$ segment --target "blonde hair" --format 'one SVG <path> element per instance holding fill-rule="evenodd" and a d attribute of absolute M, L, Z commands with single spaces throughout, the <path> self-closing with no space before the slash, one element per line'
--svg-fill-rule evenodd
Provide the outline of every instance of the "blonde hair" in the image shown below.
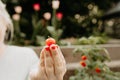
<path fill-rule="evenodd" d="M 0 22 L 4 22 L 2 23 L 0 23 L 2 25 L 4 26 L 2 27 L 7 27 L 7 29 L 5 39 L 9 39 L 8 38 L 10 34 L 10 38 L 9 41 L 11 41 L 13 37 L 13 24 L 11 19 L 6 9 L 6 5 L 0 0 Z"/>

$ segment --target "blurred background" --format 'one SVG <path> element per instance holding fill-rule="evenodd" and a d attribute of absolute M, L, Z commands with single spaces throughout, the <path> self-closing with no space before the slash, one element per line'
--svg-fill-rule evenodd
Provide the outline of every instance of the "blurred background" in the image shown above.
<path fill-rule="evenodd" d="M 31 45 L 40 46 L 44 45 L 44 43 L 45 39 L 49 36 L 55 38 L 60 45 L 64 45 L 91 44 L 99 44 L 108 43 L 109 38 L 110 39 L 114 39 L 119 41 L 120 37 L 120 1 L 118 0 L 1 0 L 6 4 L 6 8 L 10 15 L 14 25 L 14 36 L 13 40 L 11 44 L 20 45 L 27 45 L 25 46 Z"/>

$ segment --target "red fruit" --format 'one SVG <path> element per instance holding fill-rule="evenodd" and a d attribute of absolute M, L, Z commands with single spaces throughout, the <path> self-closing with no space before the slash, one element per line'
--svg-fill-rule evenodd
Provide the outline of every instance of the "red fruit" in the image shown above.
<path fill-rule="evenodd" d="M 101 70 L 100 68 L 96 68 L 95 70 L 98 74 L 99 72 L 100 74 Z"/>
<path fill-rule="evenodd" d="M 84 61 L 80 61 L 80 64 L 84 67 L 86 67 L 86 63 Z"/>
<path fill-rule="evenodd" d="M 51 46 L 49 45 L 55 44 L 56 44 L 56 43 L 55 39 L 51 38 L 47 38 L 49 39 L 46 39 L 46 45 Z"/>
<path fill-rule="evenodd" d="M 81 58 L 82 60 L 86 60 L 87 58 L 84 54 Z"/>

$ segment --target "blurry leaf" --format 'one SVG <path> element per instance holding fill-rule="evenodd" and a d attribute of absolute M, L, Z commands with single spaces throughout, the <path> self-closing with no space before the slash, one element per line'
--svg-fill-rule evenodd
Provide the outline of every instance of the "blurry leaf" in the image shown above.
<path fill-rule="evenodd" d="M 87 76 L 83 79 L 86 80 L 90 80 L 89 76 Z"/>
<path fill-rule="evenodd" d="M 106 54 L 109 61 L 110 61 L 110 58 L 109 53 L 104 47 L 103 50 Z"/>
<path fill-rule="evenodd" d="M 37 35 L 36 38 L 37 41 L 36 41 L 38 45 L 45 45 L 45 41 L 44 43 L 45 40 L 45 38 L 46 37 L 42 36 Z"/>
<path fill-rule="evenodd" d="M 21 32 L 20 35 L 23 39 L 24 38 L 26 37 L 26 34 Z"/>
<path fill-rule="evenodd" d="M 50 33 L 56 33 L 54 32 L 55 30 L 53 26 L 48 26 L 47 28 Z"/>
<path fill-rule="evenodd" d="M 62 32 L 63 32 L 62 29 L 58 29 L 57 32 L 58 32 L 58 36 L 61 36 Z"/>
<path fill-rule="evenodd" d="M 82 55 L 80 56 L 85 55 L 87 56 L 87 60 L 85 60 L 85 62 L 87 65 L 86 67 L 79 69 L 75 76 L 74 75 L 75 79 L 76 80 L 120 80 L 120 74 L 119 72 L 117 73 L 110 70 L 109 67 L 103 62 L 105 61 L 109 59 L 110 59 L 108 51 L 104 48 L 99 47 L 95 46 L 90 46 L 89 48 L 87 47 L 80 47 L 73 50 L 75 51 L 73 52 L 78 53 Z M 102 71 L 99 73 L 97 73 L 95 69 L 97 67 Z M 103 52 L 104 50 L 105 54 Z"/>
<path fill-rule="evenodd" d="M 89 42 L 87 38 L 83 37 L 78 40 L 79 44 L 89 44 Z"/>
<path fill-rule="evenodd" d="M 104 80 L 102 78 L 95 75 L 93 75 L 94 80 Z"/>
<path fill-rule="evenodd" d="M 68 79 L 71 80 L 76 80 L 74 76 L 72 76 Z"/>

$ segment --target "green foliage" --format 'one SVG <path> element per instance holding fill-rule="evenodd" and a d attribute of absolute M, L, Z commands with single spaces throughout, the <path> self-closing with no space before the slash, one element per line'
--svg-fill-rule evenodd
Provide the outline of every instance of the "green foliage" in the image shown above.
<path fill-rule="evenodd" d="M 62 33 L 62 29 L 54 29 L 56 28 L 52 26 L 48 26 L 47 29 L 51 35 L 51 37 L 53 37 L 58 43 L 58 40 L 60 37 Z"/>
<path fill-rule="evenodd" d="M 32 20 L 33 32 L 30 33 L 31 35 L 30 39 L 27 40 L 26 38 L 26 34 L 21 31 L 20 24 L 19 25 L 20 20 L 14 20 L 13 18 L 14 29 L 15 27 L 15 31 L 14 34 L 15 32 L 14 38 L 12 44 L 19 45 L 40 45 L 38 46 L 43 45 L 44 45 L 45 38 L 46 34 L 48 37 L 49 33 L 50 32 L 48 32 L 46 27 L 44 27 L 43 23 L 43 19 L 39 19 L 38 16 L 38 12 L 35 12 L 32 16 Z"/>
<path fill-rule="evenodd" d="M 86 45 L 87 43 L 87 45 L 90 44 L 104 44 L 109 40 L 107 38 L 98 36 L 94 37 L 95 36 L 91 36 L 87 38 L 85 37 L 81 37 L 83 38 L 78 39 L 78 44 Z"/>
<path fill-rule="evenodd" d="M 43 19 L 38 19 L 38 13 L 36 12 L 32 17 L 33 33 L 31 37 L 31 40 L 30 40 L 33 45 L 44 45 L 45 37 L 46 36 L 50 35 L 49 34 L 48 30 L 47 29 L 43 24 L 44 19 L 43 21 Z"/>
<path fill-rule="evenodd" d="M 10 44 L 18 44 L 21 45 L 19 44 L 23 45 L 24 43 L 24 42 L 26 35 L 25 33 L 21 32 L 19 24 L 19 20 L 13 20 L 13 25 L 15 26 L 14 29 L 14 35 L 15 33 L 13 40 Z"/>
<path fill-rule="evenodd" d="M 40 43 L 44 41 L 38 42 L 39 40 L 43 40 L 49 36 L 53 37 L 54 38 L 58 41 L 61 38 L 75 37 L 79 38 L 79 37 L 83 36 L 87 37 L 94 34 L 94 35 L 99 33 L 101 34 L 103 23 L 103 22 L 101 19 L 101 18 L 104 14 L 104 12 L 112 6 L 110 5 L 115 3 L 114 2 L 120 1 L 118 0 L 103 0 L 105 1 L 99 0 L 60 0 L 60 6 L 58 10 L 54 11 L 53 10 L 51 7 L 51 1 L 53 0 L 43 0 L 39 1 L 33 0 L 20 0 L 13 2 L 15 1 L 9 0 L 2 0 L 7 3 L 7 9 L 11 16 L 12 16 L 16 13 L 14 9 L 18 5 L 22 7 L 22 12 L 19 14 L 17 14 L 21 17 L 19 21 L 13 21 L 15 26 L 15 33 L 14 40 L 13 44 L 21 45 L 44 45 Z M 51 19 L 49 20 L 50 24 L 49 26 L 53 26 L 51 27 L 46 27 L 49 25 L 46 25 L 47 21 L 46 22 L 44 18 L 43 20 L 43 16 L 45 12 L 54 12 Z M 55 13 L 58 12 L 62 12 L 64 16 L 64 17 L 61 22 L 61 24 L 60 25 L 56 18 L 55 19 L 56 14 Z M 39 3 L 40 5 L 40 11 L 38 11 L 38 12 L 33 9 L 33 4 L 35 3 Z M 75 17 L 76 14 L 80 15 L 77 17 Z M 45 26 L 44 24 L 45 22 Z M 27 44 L 26 42 L 27 40 Z M 53 29 L 50 29 L 51 28 Z M 86 42 L 85 43 L 86 45 Z"/>
<path fill-rule="evenodd" d="M 71 38 L 60 40 L 59 41 L 60 45 L 87 45 L 100 44 L 104 44 L 108 42 L 109 38 L 105 36 L 90 36 L 87 38 L 88 37 L 75 38 Z"/>
<path fill-rule="evenodd" d="M 77 70 L 76 73 L 76 75 L 70 77 L 69 80 L 120 80 L 120 73 L 111 71 L 108 66 L 103 62 L 107 61 L 111 61 L 110 60 L 109 54 L 105 48 L 96 47 L 90 46 L 92 47 L 80 48 L 74 50 L 75 54 L 77 53 L 81 53 L 81 56 L 83 56 L 83 55 L 87 57 L 87 60 L 80 60 L 83 61 L 86 63 L 86 66 Z M 99 68 L 99 72 L 98 70 L 96 71 L 97 68 Z"/>
<path fill-rule="evenodd" d="M 65 36 L 65 38 L 69 36 L 70 37 L 76 37 L 87 36 L 87 37 L 91 35 L 96 33 L 97 32 L 102 32 L 104 30 L 103 27 L 103 26 L 106 27 L 108 27 L 101 24 L 104 24 L 102 19 L 101 18 L 106 12 L 107 11 L 111 8 L 112 4 L 114 4 L 114 2 L 120 1 L 118 0 L 103 0 L 105 1 L 101 0 L 64 0 L 63 2 L 62 0 L 63 6 L 64 4 L 65 10 L 64 10 L 66 17 L 65 15 L 64 25 L 66 26 L 63 33 L 64 33 L 63 36 L 64 38 Z M 76 19 L 75 16 L 75 15 L 78 14 L 81 16 Z"/>
<path fill-rule="evenodd" d="M 103 21 L 99 18 L 101 18 L 104 12 L 102 12 L 104 11 L 100 9 L 97 5 L 93 3 L 92 5 L 92 3 L 87 5 L 86 6 L 88 13 L 86 14 L 81 14 L 77 13 L 73 15 L 75 16 L 69 16 L 67 20 L 69 21 L 65 23 L 68 25 L 66 26 L 70 26 L 68 28 L 70 27 L 70 29 L 68 29 L 66 27 L 66 31 L 72 30 L 71 31 L 74 33 L 71 33 L 71 35 L 76 34 L 78 34 L 73 36 L 77 37 L 86 36 L 86 37 L 91 35 L 95 35 L 99 33 L 101 33 L 102 29 Z M 69 35 L 70 33 L 65 33 Z M 72 24 L 67 24 L 67 23 L 71 23 Z"/>
<path fill-rule="evenodd" d="M 48 30 L 52 38 L 54 38 L 59 45 L 59 41 L 58 43 L 60 37 L 61 37 L 63 31 L 60 27 L 61 25 L 60 24 L 61 20 L 58 20 L 56 17 L 56 9 L 53 9 L 52 22 L 51 21 L 52 25 L 53 26 L 47 26 L 47 30 Z"/>

